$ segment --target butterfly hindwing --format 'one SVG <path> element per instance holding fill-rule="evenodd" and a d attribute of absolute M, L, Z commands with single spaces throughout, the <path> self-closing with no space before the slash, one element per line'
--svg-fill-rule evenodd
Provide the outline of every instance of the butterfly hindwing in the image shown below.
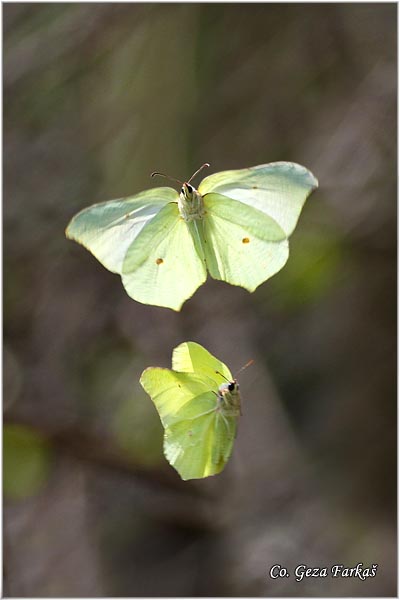
<path fill-rule="evenodd" d="M 195 416 L 189 420 L 179 421 L 166 429 L 164 443 L 165 456 L 170 463 L 179 473 L 184 480 L 198 478 L 203 478 L 220 473 L 225 466 L 231 454 L 237 426 L 237 419 L 230 417 L 222 417 L 220 413 L 216 411 L 214 405 L 214 409 L 209 413 L 197 418 Z M 215 396 L 213 400 L 215 406 Z"/>
<path fill-rule="evenodd" d="M 212 456 L 212 461 L 219 473 L 223 468 L 228 460 L 232 452 L 234 440 L 236 436 L 237 428 L 237 418 L 230 416 L 225 416 L 218 412 L 215 422 L 215 441 Z"/>
<path fill-rule="evenodd" d="M 215 468 L 212 461 L 212 454 L 215 443 L 216 397 L 211 391 L 204 395 L 192 400 L 179 411 L 175 416 L 174 422 L 165 429 L 164 447 L 165 455 L 170 463 L 179 473 L 183 480 L 206 477 L 215 473 Z"/>
<path fill-rule="evenodd" d="M 161 209 L 139 234 L 126 253 L 122 268 L 122 281 L 129 295 L 137 301 L 147 304 L 153 304 L 179 310 L 185 300 L 189 298 L 205 280 L 207 275 L 204 262 L 198 253 L 190 230 L 180 215 L 177 203 L 169 203 Z"/>
<path fill-rule="evenodd" d="M 236 200 L 232 200 L 220 194 L 210 193 L 204 197 L 207 217 L 202 224 L 206 262 L 209 273 L 213 278 L 254 291 L 258 286 L 281 269 L 286 262 L 289 254 L 286 235 L 277 222 L 263 212 Z"/>

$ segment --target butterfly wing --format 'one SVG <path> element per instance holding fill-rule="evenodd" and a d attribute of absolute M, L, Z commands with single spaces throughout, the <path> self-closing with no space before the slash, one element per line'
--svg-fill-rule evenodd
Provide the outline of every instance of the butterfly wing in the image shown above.
<path fill-rule="evenodd" d="M 276 221 L 261 211 L 246 204 L 215 193 L 210 193 L 203 197 L 207 215 L 201 223 L 203 238 L 203 244 L 208 271 L 213 278 L 243 287 L 252 292 L 263 282 L 281 269 L 287 261 L 288 255 L 288 244 L 285 233 Z"/>
<path fill-rule="evenodd" d="M 175 422 L 176 413 L 183 408 L 186 404 L 211 393 L 211 397 L 215 407 L 215 395 L 212 390 L 217 391 L 217 386 L 215 382 L 205 377 L 200 377 L 193 373 L 181 373 L 168 369 L 156 367 L 148 367 L 141 375 L 140 382 L 145 391 L 148 393 L 155 405 L 160 416 L 163 426 L 166 427 Z"/>
<path fill-rule="evenodd" d="M 215 424 L 215 440 L 212 457 L 212 462 L 215 469 L 215 474 L 221 472 L 232 454 L 233 446 L 237 433 L 237 429 L 238 417 L 224 416 L 220 413 L 217 412 Z"/>
<path fill-rule="evenodd" d="M 306 199 L 314 189 L 318 187 L 318 182 L 310 171 L 298 164 L 287 162 L 276 162 L 239 170 L 226 171 L 208 176 L 202 181 L 199 187 L 199 192 L 203 195 L 213 192 L 221 194 L 260 210 L 275 220 L 285 232 L 287 237 L 293 232 Z"/>
<path fill-rule="evenodd" d="M 164 452 L 167 459 L 184 480 L 205 477 L 220 472 L 229 458 L 236 432 L 236 417 L 222 417 L 217 410 L 217 385 L 212 379 L 192 373 L 182 373 L 160 368 L 147 368 L 140 377 L 140 383 L 153 400 L 165 429 Z"/>
<path fill-rule="evenodd" d="M 122 278 L 123 284 L 130 296 L 137 301 L 147 304 L 167 307 L 178 311 L 184 303 L 206 279 L 207 275 L 204 261 L 200 256 L 188 224 L 181 218 L 178 207 L 174 201 L 163 207 L 151 221 L 142 229 L 128 249 L 125 256 L 122 267 Z"/>
<path fill-rule="evenodd" d="M 199 373 L 208 377 L 216 383 L 218 387 L 227 380 L 232 381 L 233 377 L 226 365 L 211 354 L 207 350 L 197 343 L 193 342 L 184 342 L 178 346 L 173 350 L 172 361 L 172 368 L 176 371 L 194 373 Z M 222 373 L 223 377 L 217 373 Z"/>
<path fill-rule="evenodd" d="M 73 217 L 66 230 L 66 236 L 70 239 L 75 240 L 86 248 L 110 271 L 121 274 L 123 262 L 128 249 L 142 230 L 168 202 L 178 202 L 178 193 L 173 188 L 163 187 L 149 190 L 128 198 L 96 204 L 83 210 Z"/>
<path fill-rule="evenodd" d="M 216 396 L 204 398 L 203 402 L 197 401 L 195 406 L 189 406 L 177 412 L 177 421 L 165 429 L 164 448 L 165 457 L 178 472 L 183 480 L 204 478 L 220 473 L 225 466 L 232 452 L 237 426 L 237 417 L 225 417 L 215 409 Z M 208 408 L 214 402 L 214 409 L 207 413 Z"/>

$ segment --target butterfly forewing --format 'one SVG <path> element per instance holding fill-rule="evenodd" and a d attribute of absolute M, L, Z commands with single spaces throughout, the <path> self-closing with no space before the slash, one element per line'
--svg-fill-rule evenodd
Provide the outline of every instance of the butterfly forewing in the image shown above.
<path fill-rule="evenodd" d="M 215 382 L 217 387 L 226 380 L 232 380 L 232 375 L 230 371 L 224 363 L 216 358 L 198 343 L 189 341 L 182 343 L 173 350 L 172 361 L 172 368 L 177 371 L 185 372 L 200 373 L 210 378 Z"/>
<path fill-rule="evenodd" d="M 212 192 L 222 194 L 228 197 L 242 202 L 263 212 L 274 219 L 285 232 L 286 236 L 290 236 L 294 229 L 304 204 L 311 192 L 318 187 L 318 182 L 311 172 L 302 166 L 295 163 L 285 162 L 276 162 L 238 170 L 225 171 L 206 177 L 199 186 L 199 192 L 204 195 Z"/>
<path fill-rule="evenodd" d="M 173 188 L 164 187 L 149 190 L 128 198 L 99 203 L 83 210 L 73 217 L 66 230 L 66 236 L 70 239 L 74 240 L 86 247 L 106 268 L 113 272 L 121 274 L 124 260 L 127 252 L 141 231 L 159 212 L 168 202 L 177 201 L 178 195 Z"/>
<path fill-rule="evenodd" d="M 215 395 L 210 391 L 217 388 L 216 383 L 204 376 L 192 373 L 181 373 L 168 369 L 156 367 L 150 367 L 142 373 L 140 380 L 142 386 L 152 399 L 160 416 L 162 422 L 164 426 L 175 423 L 178 417 L 180 411 L 184 408 L 194 414 L 192 401 L 199 402 L 203 402 L 206 395 L 209 400 L 208 408 L 210 408 L 210 402 L 215 400 Z M 180 413 L 188 418 L 188 412 Z M 184 419 L 181 415 L 180 420 Z"/>

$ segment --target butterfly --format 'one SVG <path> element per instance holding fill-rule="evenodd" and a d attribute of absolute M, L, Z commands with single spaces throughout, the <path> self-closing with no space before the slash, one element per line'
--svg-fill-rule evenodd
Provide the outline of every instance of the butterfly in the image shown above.
<path fill-rule="evenodd" d="M 179 311 L 184 303 L 206 280 L 208 272 L 212 278 L 253 291 L 262 283 L 280 270 L 289 258 L 288 238 L 294 229 L 305 201 L 318 184 L 311 172 L 298 164 L 286 162 L 278 162 L 237 170 L 225 171 L 208 176 L 200 184 L 197 190 L 190 182 L 208 163 L 199 168 L 186 183 L 171 178 L 181 185 L 180 193 L 170 187 L 153 188 L 130 197 L 96 204 L 83 210 L 73 217 L 66 230 L 67 237 L 83 245 L 109 270 L 120 275 L 128 295 L 141 303 L 166 307 Z M 151 174 L 168 177 L 159 172 Z"/>
<path fill-rule="evenodd" d="M 151 398 L 159 414 L 164 430 L 164 453 L 167 460 L 177 471 L 183 480 L 203 478 L 220 473 L 226 464 L 232 452 L 234 440 L 236 436 L 238 419 L 241 414 L 241 400 L 238 381 L 232 375 L 227 366 L 196 342 L 183 342 L 172 351 L 172 370 L 164 368 L 152 367 L 145 369 L 140 378 L 141 385 Z M 241 370 L 253 362 L 249 361 Z"/>

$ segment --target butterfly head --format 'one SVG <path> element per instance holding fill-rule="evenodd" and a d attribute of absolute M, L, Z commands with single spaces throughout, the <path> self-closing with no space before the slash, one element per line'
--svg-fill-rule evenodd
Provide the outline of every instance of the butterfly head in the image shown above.
<path fill-rule="evenodd" d="M 219 392 L 221 395 L 228 394 L 233 394 L 238 393 L 239 389 L 239 385 L 236 379 L 233 380 L 225 383 L 224 383 L 219 386 Z"/>
<path fill-rule="evenodd" d="M 192 201 L 194 193 L 198 193 L 196 189 L 189 183 L 183 183 L 180 193 L 182 197 L 183 196 L 186 201 Z"/>
<path fill-rule="evenodd" d="M 178 201 L 178 207 L 182 218 L 187 222 L 195 220 L 202 219 L 205 213 L 202 195 L 191 185 L 192 179 L 205 168 L 210 166 L 209 163 L 204 163 L 190 178 L 187 182 L 182 182 L 179 180 L 159 172 L 154 172 L 150 175 L 153 177 L 157 175 L 168 178 L 181 184 L 181 188 Z"/>

